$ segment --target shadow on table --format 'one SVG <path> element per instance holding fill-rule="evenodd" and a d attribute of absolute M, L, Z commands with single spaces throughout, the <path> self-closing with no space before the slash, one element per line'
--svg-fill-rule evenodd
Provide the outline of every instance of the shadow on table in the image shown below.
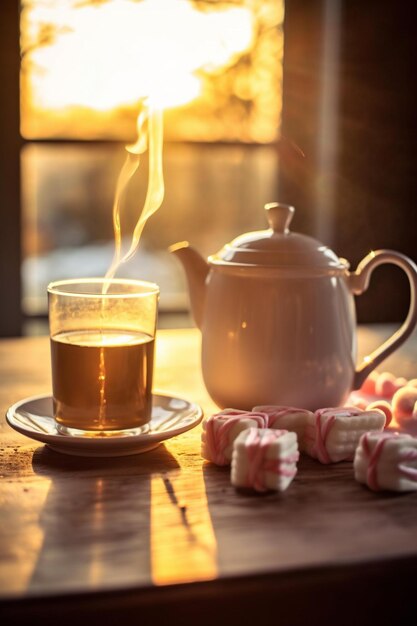
<path fill-rule="evenodd" d="M 208 603 L 204 624 L 215 621 L 215 613 L 221 614 L 229 626 L 250 620 L 270 620 L 279 608 L 279 622 L 291 626 L 330 624 L 347 625 L 368 623 L 369 615 L 377 616 L 380 624 L 412 624 L 407 620 L 413 609 L 410 576 L 417 567 L 412 557 L 381 559 L 378 555 L 369 557 L 364 548 L 392 519 L 404 535 L 407 525 L 413 525 L 413 494 L 374 494 L 354 481 L 352 466 L 348 462 L 326 467 L 309 458 L 301 457 L 297 478 L 286 492 L 260 494 L 237 490 L 230 484 L 230 468 L 206 463 L 203 470 L 209 512 L 218 548 L 219 575 L 221 584 L 216 600 L 215 609 Z M 324 588 L 326 600 L 320 603 Z M 350 558 L 349 549 L 357 559 Z M 400 621 L 394 617 L 401 612 Z M 387 541 L 396 539 L 387 535 Z"/>
<path fill-rule="evenodd" d="M 46 447 L 36 450 L 33 457 L 33 469 L 35 473 L 50 478 L 51 484 L 40 516 L 39 525 L 44 534 L 43 543 L 28 587 L 32 590 L 64 591 L 91 590 L 150 582 L 150 528 L 151 482 L 152 474 L 164 474 L 179 467 L 174 458 L 162 444 L 156 449 L 140 455 L 112 458 L 88 458 L 62 455 Z"/>

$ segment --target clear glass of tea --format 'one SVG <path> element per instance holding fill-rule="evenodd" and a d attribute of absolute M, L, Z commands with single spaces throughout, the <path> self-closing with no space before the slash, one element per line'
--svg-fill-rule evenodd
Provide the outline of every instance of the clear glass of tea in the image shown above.
<path fill-rule="evenodd" d="M 48 293 L 54 416 L 59 432 L 66 435 L 87 436 L 109 436 L 117 434 L 140 434 L 148 429 L 152 408 L 152 386 L 154 349 L 159 293 L 159 287 L 155 283 L 126 279 L 89 278 L 57 281 L 48 285 Z"/>

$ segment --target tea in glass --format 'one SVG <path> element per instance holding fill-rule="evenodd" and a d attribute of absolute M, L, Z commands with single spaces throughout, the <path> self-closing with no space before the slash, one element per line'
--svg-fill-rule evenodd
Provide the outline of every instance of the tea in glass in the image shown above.
<path fill-rule="evenodd" d="M 153 365 L 158 289 L 156 285 L 137 281 L 111 280 L 103 293 L 104 280 L 97 279 L 89 282 L 77 281 L 54 283 L 48 287 L 51 334 L 51 353 L 54 415 L 59 431 L 68 434 L 108 434 L 133 429 L 142 429 L 151 419 Z"/>

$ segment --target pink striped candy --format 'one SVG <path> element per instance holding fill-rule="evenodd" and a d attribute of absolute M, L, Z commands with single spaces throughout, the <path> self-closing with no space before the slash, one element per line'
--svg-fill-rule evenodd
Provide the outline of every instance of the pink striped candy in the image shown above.
<path fill-rule="evenodd" d="M 268 417 L 265 413 L 243 411 L 235 409 L 226 409 L 211 416 L 203 421 L 203 428 L 201 440 L 201 454 L 203 458 L 218 465 L 226 465 L 230 464 L 233 450 L 232 446 L 234 441 L 241 431 L 251 427 L 260 428 L 265 428 L 267 425 Z"/>

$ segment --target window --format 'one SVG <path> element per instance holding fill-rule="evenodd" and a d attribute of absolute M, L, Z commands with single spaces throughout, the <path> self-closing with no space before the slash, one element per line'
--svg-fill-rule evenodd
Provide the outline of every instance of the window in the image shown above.
<path fill-rule="evenodd" d="M 105 274 L 113 255 L 113 238 L 111 212 L 117 177 L 125 157 L 124 144 L 136 141 L 137 116 L 143 109 L 143 100 L 150 92 L 164 109 L 164 136 L 163 161 L 166 195 L 161 209 L 148 222 L 135 257 L 120 269 L 119 275 L 155 280 L 161 286 L 161 312 L 185 312 L 188 305 L 183 272 L 167 251 L 168 245 L 187 238 L 206 256 L 243 231 L 265 227 L 262 204 L 275 199 L 278 165 L 276 142 L 279 137 L 282 100 L 283 2 L 256 0 L 252 3 L 175 0 L 103 0 L 99 2 L 71 0 L 24 0 L 21 11 L 21 132 L 26 142 L 21 152 L 22 218 L 22 301 L 25 316 L 41 316 L 46 314 L 46 284 L 57 278 Z M 138 171 L 129 183 L 121 215 L 126 247 L 143 204 L 147 183 L 147 162 L 144 154 Z"/>

